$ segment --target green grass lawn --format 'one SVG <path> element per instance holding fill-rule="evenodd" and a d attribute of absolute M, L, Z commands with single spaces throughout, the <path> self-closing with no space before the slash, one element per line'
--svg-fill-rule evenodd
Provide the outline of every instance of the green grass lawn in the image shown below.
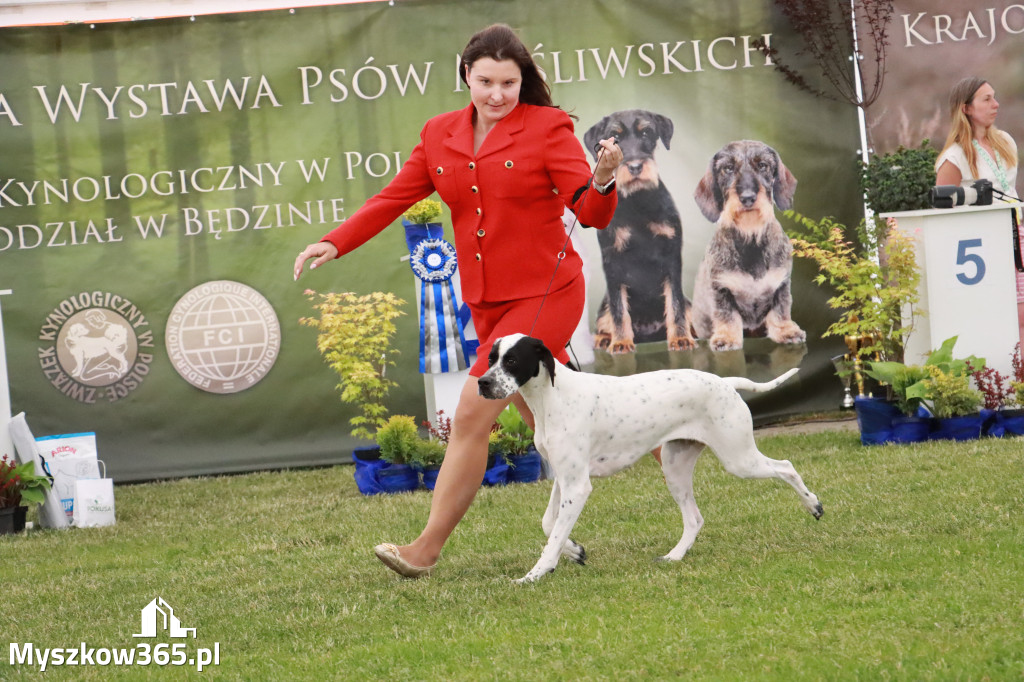
<path fill-rule="evenodd" d="M 651 457 L 612 479 L 599 479 L 573 534 L 590 553 L 587 567 L 565 562 L 536 586 L 512 585 L 537 561 L 544 539 L 539 523 L 550 489 L 549 482 L 483 490 L 447 546 L 435 576 L 422 581 L 402 581 L 373 558 L 372 547 L 380 541 L 406 542 L 422 527 L 430 503 L 428 492 L 367 498 L 357 494 L 350 466 L 118 487 L 116 527 L 42 532 L 0 538 L 2 644 L 31 642 L 38 648 L 119 648 L 185 641 L 137 639 L 141 609 L 159 595 L 171 605 L 184 626 L 198 629 L 186 650 L 219 646 L 220 662 L 202 673 L 213 680 L 380 679 L 440 680 L 535 679 L 842 680 L 1004 680 L 1024 677 L 1024 440 L 1012 439 L 865 448 L 853 432 L 759 438 L 767 456 L 790 459 L 826 508 L 824 519 L 815 522 L 784 482 L 734 479 L 707 453 L 697 466 L 695 489 L 706 526 L 682 563 L 656 562 L 681 536 L 681 518 Z M 197 678 L 187 666 L 109 667 L 51 667 L 45 679 Z M 0 665 L 0 680 L 42 678 L 27 665 L 9 666 L 9 651 Z"/>

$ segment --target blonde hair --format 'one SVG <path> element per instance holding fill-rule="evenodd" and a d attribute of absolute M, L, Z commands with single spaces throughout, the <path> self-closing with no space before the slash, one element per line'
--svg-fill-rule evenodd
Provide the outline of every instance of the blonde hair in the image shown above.
<path fill-rule="evenodd" d="M 977 77 L 969 77 L 963 79 L 955 85 L 950 94 L 949 103 L 950 108 L 951 128 L 942 152 L 955 144 L 959 145 L 966 156 L 973 178 L 979 178 L 977 162 L 978 155 L 972 143 L 974 132 L 970 119 L 964 110 L 966 105 L 972 102 L 976 93 L 987 81 Z M 986 138 L 998 155 L 1011 167 L 1016 167 L 1018 159 L 1006 135 L 1001 133 L 993 124 L 986 132 Z"/>

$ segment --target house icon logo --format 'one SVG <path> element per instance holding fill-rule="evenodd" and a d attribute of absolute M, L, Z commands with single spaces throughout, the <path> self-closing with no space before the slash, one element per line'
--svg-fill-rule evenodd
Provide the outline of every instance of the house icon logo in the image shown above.
<path fill-rule="evenodd" d="M 165 630 L 170 638 L 186 638 L 191 634 L 192 638 L 196 638 L 196 628 L 183 628 L 180 621 L 174 614 L 173 609 L 162 597 L 157 597 L 141 610 L 141 633 L 132 635 L 136 638 L 149 638 L 157 636 L 158 629 Z"/>

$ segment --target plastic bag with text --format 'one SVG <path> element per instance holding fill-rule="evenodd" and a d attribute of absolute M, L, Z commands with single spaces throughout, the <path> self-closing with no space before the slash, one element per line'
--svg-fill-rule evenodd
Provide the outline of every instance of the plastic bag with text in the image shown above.
<path fill-rule="evenodd" d="M 36 438 L 36 445 L 45 470 L 52 478 L 52 489 L 56 492 L 68 521 L 73 521 L 74 510 L 75 482 L 80 479 L 100 479 L 95 433 L 81 433 L 42 437 Z"/>

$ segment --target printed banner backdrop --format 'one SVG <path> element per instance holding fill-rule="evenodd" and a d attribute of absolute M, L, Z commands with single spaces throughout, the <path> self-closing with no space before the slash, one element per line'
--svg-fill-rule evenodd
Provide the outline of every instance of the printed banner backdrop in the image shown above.
<path fill-rule="evenodd" d="M 854 220 L 859 211 L 855 164 L 857 133 L 854 108 L 805 95 L 786 83 L 750 44 L 765 35 L 778 47 L 793 39 L 768 0 L 725 0 L 683 10 L 673 0 L 518 2 L 426 0 L 124 23 L 3 29 L 0 37 L 0 288 L 15 292 L 3 299 L 13 410 L 24 411 L 36 436 L 93 431 L 109 473 L 119 481 L 349 461 L 351 407 L 338 402 L 337 379 L 317 354 L 314 331 L 297 322 L 312 311 L 303 291 L 393 291 L 409 302 L 398 325 L 390 411 L 426 418 L 419 364 L 415 287 L 402 228 L 397 222 L 357 253 L 292 281 L 294 255 L 351 214 L 398 171 L 428 117 L 469 103 L 456 71 L 458 53 L 475 30 L 497 20 L 516 26 L 546 73 L 557 102 L 578 117 L 577 137 L 612 113 L 637 108 L 670 119 L 674 133 L 656 146 L 653 163 L 682 219 L 682 291 L 692 297 L 699 264 L 715 230 L 693 198 L 713 154 L 732 140 L 755 140 L 774 148 L 797 182 L 792 204 L 803 215 Z M 792 317 L 807 334 L 807 344 L 777 344 L 766 338 L 747 339 L 741 351 L 669 351 L 664 341 L 638 344 L 635 352 L 611 355 L 599 350 L 589 371 L 624 374 L 668 367 L 689 367 L 765 380 L 799 364 L 799 379 L 749 402 L 757 419 L 838 407 L 842 392 L 828 358 L 844 351 L 841 341 L 820 338 L 833 317 L 806 261 L 794 266 Z M 589 262 L 590 321 L 596 324 L 605 282 L 595 231 L 583 235 Z"/>
<path fill-rule="evenodd" d="M 1007 0 L 996 2 L 989 0 L 938 4 L 924 0 L 896 0 L 887 59 L 887 73 L 883 93 L 869 111 L 868 121 L 872 147 L 881 155 L 900 147 L 916 147 L 927 138 L 936 149 L 942 149 L 950 127 L 948 100 L 950 90 L 962 77 L 979 76 L 993 84 L 1000 106 L 996 126 L 1008 132 L 1020 146 L 1024 133 L 1024 4 Z"/>

